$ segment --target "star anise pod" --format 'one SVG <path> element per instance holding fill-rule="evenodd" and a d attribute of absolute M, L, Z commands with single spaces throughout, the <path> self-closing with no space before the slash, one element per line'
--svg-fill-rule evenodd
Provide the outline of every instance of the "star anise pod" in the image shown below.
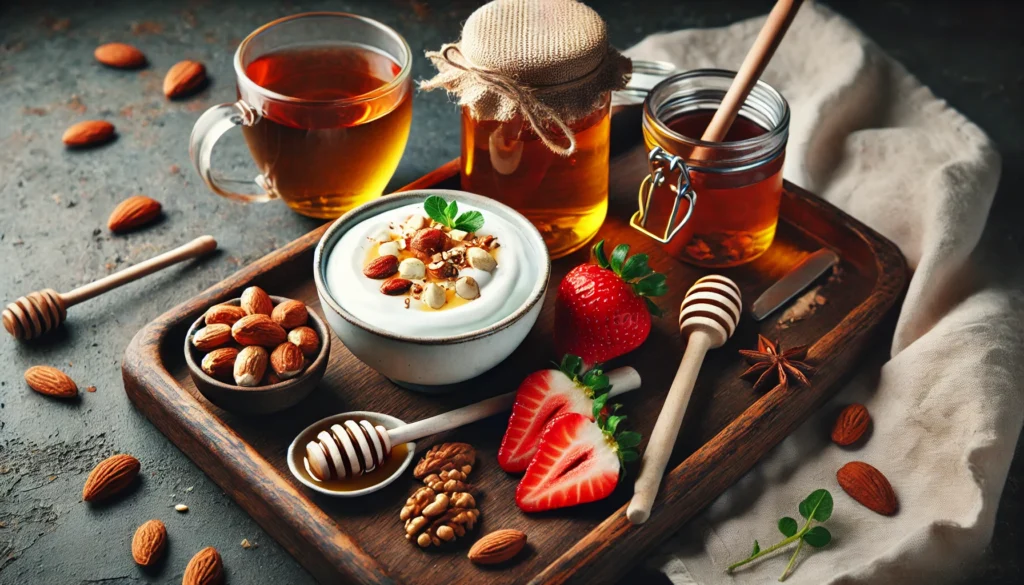
<path fill-rule="evenodd" d="M 815 368 L 802 361 L 807 355 L 807 346 L 794 347 L 783 351 L 779 342 L 773 343 L 764 336 L 758 335 L 758 351 L 742 350 L 738 351 L 751 366 L 741 374 L 741 378 L 757 378 L 753 386 L 754 390 L 761 391 L 776 387 L 787 388 L 791 377 L 804 386 L 809 386 L 808 376 L 813 375 Z"/>

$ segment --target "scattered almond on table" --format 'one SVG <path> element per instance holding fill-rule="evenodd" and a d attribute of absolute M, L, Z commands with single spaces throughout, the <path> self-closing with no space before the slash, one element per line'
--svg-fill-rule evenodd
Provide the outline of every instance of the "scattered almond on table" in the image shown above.
<path fill-rule="evenodd" d="M 864 462 L 854 461 L 846 464 L 837 472 L 837 480 L 844 491 L 860 504 L 877 513 L 889 517 L 898 511 L 898 501 L 895 493 L 888 479 L 876 468 Z"/>
<path fill-rule="evenodd" d="M 103 501 L 121 492 L 131 484 L 140 471 L 140 462 L 135 457 L 125 454 L 116 454 L 102 461 L 90 472 L 83 487 L 82 497 L 84 501 L 91 502 Z"/>
<path fill-rule="evenodd" d="M 86 148 L 103 144 L 113 139 L 115 132 L 115 128 L 113 124 L 104 120 L 90 120 L 77 123 L 67 128 L 62 137 L 62 141 L 68 148 Z"/>
<path fill-rule="evenodd" d="M 96 48 L 94 52 L 94 56 L 98 62 L 109 67 L 124 69 L 135 69 L 146 65 L 147 61 L 146 57 L 140 50 L 133 46 L 125 43 L 115 42 L 102 45 Z"/>
<path fill-rule="evenodd" d="M 871 419 L 866 407 L 860 404 L 850 404 L 841 411 L 834 425 L 831 435 L 832 441 L 841 446 L 849 446 L 862 438 L 868 428 Z"/>
<path fill-rule="evenodd" d="M 187 565 L 182 580 L 182 585 L 218 585 L 223 583 L 223 563 L 217 550 L 212 547 L 207 547 L 195 554 Z"/>
<path fill-rule="evenodd" d="M 168 70 L 163 83 L 163 92 L 168 99 L 175 99 L 187 96 L 199 89 L 206 82 L 206 73 L 205 66 L 201 63 L 189 60 L 185 60 L 177 63 Z"/>
<path fill-rule="evenodd" d="M 66 373 L 50 366 L 32 366 L 24 373 L 24 377 L 29 386 L 35 391 L 45 395 L 60 398 L 72 398 L 78 396 L 78 386 Z"/>
<path fill-rule="evenodd" d="M 108 220 L 108 228 L 115 233 L 121 233 L 129 231 L 145 226 L 159 217 L 162 211 L 162 206 L 158 201 L 143 195 L 135 195 L 126 199 L 116 206 Z"/>
<path fill-rule="evenodd" d="M 145 567 L 155 563 L 162 557 L 167 541 L 167 533 L 165 525 L 160 520 L 154 519 L 146 522 L 137 529 L 132 540 L 131 550 L 133 558 L 138 565 Z"/>

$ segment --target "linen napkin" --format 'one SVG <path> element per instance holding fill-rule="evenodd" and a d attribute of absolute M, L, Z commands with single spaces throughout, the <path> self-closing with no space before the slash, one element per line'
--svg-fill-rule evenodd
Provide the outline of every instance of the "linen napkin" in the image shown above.
<path fill-rule="evenodd" d="M 1024 378 L 1024 340 L 1018 330 L 1024 311 L 1015 293 L 985 287 L 969 258 L 982 233 L 1000 174 L 1000 157 L 983 132 L 935 96 L 845 19 L 815 3 L 805 3 L 762 78 L 784 94 L 793 109 L 784 176 L 839 206 L 898 244 L 914 272 L 889 351 L 882 344 L 838 395 L 670 541 L 650 561 L 678 584 L 773 583 L 782 573 L 792 549 L 725 574 L 728 564 L 748 557 L 756 538 L 765 547 L 782 539 L 775 522 L 783 516 L 797 516 L 797 504 L 815 488 L 829 488 L 835 499 L 835 513 L 825 525 L 833 534 L 832 544 L 813 553 L 803 551 L 788 583 L 934 583 L 962 577 L 966 564 L 980 554 L 991 538 L 995 513 L 1022 423 L 1024 404 L 1018 386 Z M 763 22 L 759 17 L 723 28 L 654 34 L 626 52 L 632 58 L 670 61 L 682 70 L 709 67 L 737 69 Z M 863 460 L 879 468 L 891 480 L 900 502 L 900 511 L 891 519 L 873 513 L 852 500 L 836 483 L 835 472 L 850 460 Z M 852 402 L 865 403 L 873 418 L 873 433 L 864 445 L 850 451 L 828 441 L 828 431 L 839 407 Z M 612 196 L 634 199 L 638 181 L 627 173 L 613 173 Z M 642 150 L 626 156 L 644 168 Z"/>

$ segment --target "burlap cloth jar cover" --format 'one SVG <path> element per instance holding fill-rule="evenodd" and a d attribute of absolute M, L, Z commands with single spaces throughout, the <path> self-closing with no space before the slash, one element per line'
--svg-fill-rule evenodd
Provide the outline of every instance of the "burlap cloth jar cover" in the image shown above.
<path fill-rule="evenodd" d="M 425 90 L 443 88 L 458 99 L 459 104 L 468 107 L 474 119 L 506 122 L 521 114 L 536 134 L 554 152 L 567 157 L 575 151 L 575 141 L 569 125 L 600 107 L 606 92 L 623 88 L 631 73 L 631 61 L 608 44 L 606 25 L 595 11 L 575 0 L 495 0 L 476 10 L 465 23 L 460 42 L 443 45 L 439 51 L 426 53 L 439 71 L 435 77 L 419 84 Z"/>

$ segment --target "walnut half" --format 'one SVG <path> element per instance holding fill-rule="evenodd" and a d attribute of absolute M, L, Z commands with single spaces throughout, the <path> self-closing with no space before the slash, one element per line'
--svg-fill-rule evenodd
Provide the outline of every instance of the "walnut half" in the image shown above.
<path fill-rule="evenodd" d="M 469 444 L 452 442 L 454 443 L 444 443 L 433 446 L 423 457 L 414 470 L 413 476 L 420 480 L 432 474 L 439 474 L 444 471 L 453 470 L 458 470 L 467 475 L 472 471 L 472 465 L 475 460 L 475 449 Z"/>
<path fill-rule="evenodd" d="M 424 486 L 418 489 L 407 501 L 400 516 L 405 522 L 406 538 L 421 547 L 438 546 L 463 536 L 475 527 L 480 514 L 473 496 L 466 492 L 438 493 L 429 487 Z"/>

